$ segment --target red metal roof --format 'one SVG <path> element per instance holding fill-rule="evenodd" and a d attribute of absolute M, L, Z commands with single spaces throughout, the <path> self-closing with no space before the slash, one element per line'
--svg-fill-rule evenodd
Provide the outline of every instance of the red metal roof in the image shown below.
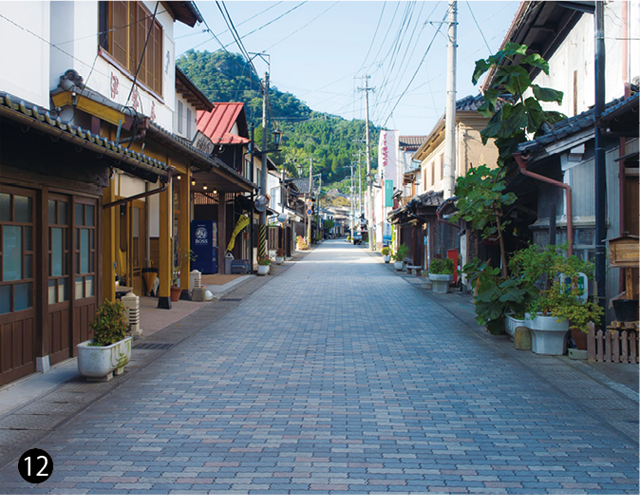
<path fill-rule="evenodd" d="M 211 112 L 197 111 L 197 129 L 210 138 L 214 144 L 247 144 L 250 140 L 248 137 L 246 119 L 244 112 L 244 104 L 240 102 L 222 102 L 220 103 L 214 103 L 215 107 Z M 239 134 L 231 134 L 234 124 L 237 124 Z"/>

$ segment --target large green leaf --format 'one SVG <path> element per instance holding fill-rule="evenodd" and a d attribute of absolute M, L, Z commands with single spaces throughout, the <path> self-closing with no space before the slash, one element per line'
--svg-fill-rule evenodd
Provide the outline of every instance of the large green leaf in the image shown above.
<path fill-rule="evenodd" d="M 556 102 L 561 105 L 563 98 L 563 92 L 549 88 L 544 88 L 534 84 L 531 85 L 535 98 L 541 101 L 550 102 Z"/>

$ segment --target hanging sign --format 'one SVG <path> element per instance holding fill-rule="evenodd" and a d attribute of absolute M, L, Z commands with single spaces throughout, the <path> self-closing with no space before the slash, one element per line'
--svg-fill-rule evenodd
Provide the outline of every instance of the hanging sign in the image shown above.
<path fill-rule="evenodd" d="M 387 207 L 393 207 L 393 179 L 389 179 L 384 181 L 385 186 L 384 193 L 384 206 Z"/>

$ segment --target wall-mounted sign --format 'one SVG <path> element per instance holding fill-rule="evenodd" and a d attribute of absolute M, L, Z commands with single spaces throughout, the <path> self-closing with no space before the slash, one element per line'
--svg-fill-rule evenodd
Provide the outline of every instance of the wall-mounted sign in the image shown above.
<path fill-rule="evenodd" d="M 203 152 L 208 155 L 212 153 L 214 148 L 214 144 L 210 138 L 200 131 L 197 131 L 195 136 L 191 144 L 197 149 Z"/>

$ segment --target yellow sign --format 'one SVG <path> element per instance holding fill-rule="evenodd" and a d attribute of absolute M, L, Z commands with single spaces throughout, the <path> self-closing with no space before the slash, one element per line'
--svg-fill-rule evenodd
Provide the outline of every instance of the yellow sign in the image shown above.
<path fill-rule="evenodd" d="M 231 238 L 229 242 L 227 247 L 227 251 L 232 251 L 235 245 L 235 240 L 238 234 L 248 225 L 250 221 L 249 217 L 244 213 L 239 219 L 231 235 Z"/>

